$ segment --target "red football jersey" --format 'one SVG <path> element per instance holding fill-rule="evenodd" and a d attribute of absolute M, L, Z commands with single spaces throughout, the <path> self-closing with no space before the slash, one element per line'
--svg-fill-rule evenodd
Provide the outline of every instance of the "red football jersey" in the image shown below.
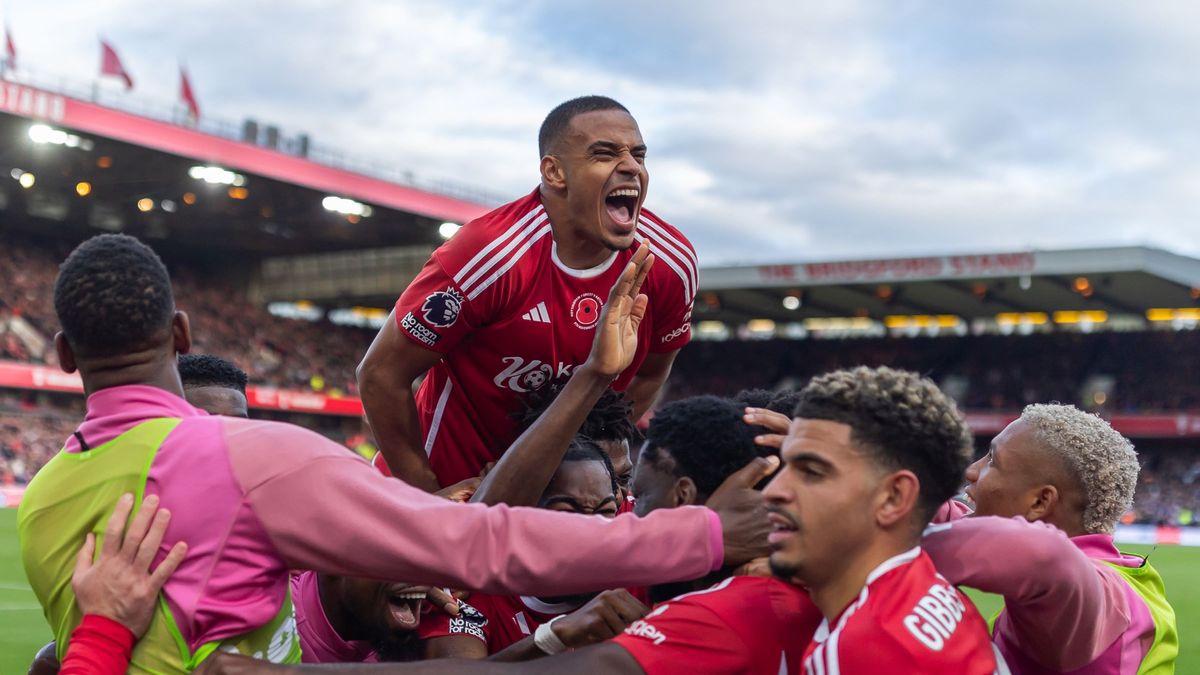
<path fill-rule="evenodd" d="M 918 546 L 883 563 L 870 574 L 861 593 L 834 622 L 822 621 L 805 653 L 805 674 L 882 675 L 921 673 L 927 675 L 991 675 L 1008 670 L 997 668 L 997 658 L 986 625 L 971 601 L 937 573 L 929 557 Z"/>
<path fill-rule="evenodd" d="M 466 601 L 487 620 L 484 624 L 467 625 L 456 621 L 444 613 L 436 611 L 424 617 L 418 628 L 418 634 L 423 639 L 455 635 L 469 635 L 485 642 L 490 656 L 531 635 L 541 625 L 560 615 L 569 613 L 583 605 L 549 604 L 536 598 L 521 596 L 501 596 L 475 593 Z"/>
<path fill-rule="evenodd" d="M 730 577 L 708 589 L 682 595 L 660 604 L 645 618 L 635 622 L 613 640 L 631 654 L 647 675 L 688 672 L 721 673 L 762 673 L 768 675 L 801 672 L 800 666 L 808 641 L 822 620 L 822 615 L 803 589 L 776 579 L 761 577 Z"/>
<path fill-rule="evenodd" d="M 516 437 L 516 424 L 511 415 L 520 409 L 519 396 L 567 375 L 589 355 L 599 314 L 611 288 L 640 243 L 587 270 L 572 270 L 560 261 L 538 189 L 465 225 L 454 237 L 438 249 L 396 303 L 395 316 L 402 333 L 421 345 L 446 355 L 429 372 L 415 396 L 430 465 L 442 486 L 476 476 L 487 462 L 497 460 Z M 646 316 L 640 327 L 638 349 L 631 365 L 613 384 L 618 391 L 626 387 L 649 353 L 679 350 L 690 338 L 691 311 L 699 279 L 696 257 L 690 242 L 677 230 L 643 208 L 637 234 L 648 241 L 657 260 L 641 290 L 650 298 Z"/>

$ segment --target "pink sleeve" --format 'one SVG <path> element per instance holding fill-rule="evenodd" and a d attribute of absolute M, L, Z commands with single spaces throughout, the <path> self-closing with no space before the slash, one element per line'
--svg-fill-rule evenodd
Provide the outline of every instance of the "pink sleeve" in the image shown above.
<path fill-rule="evenodd" d="M 1027 653 L 1049 668 L 1060 671 L 1072 670 L 1092 662 L 1128 628 L 1130 619 L 1128 601 L 1119 581 L 1101 570 L 1061 530 L 1043 523 L 1030 523 L 1021 518 L 973 517 L 927 528 L 921 544 L 941 574 L 953 583 L 1004 596 L 1008 623 L 995 629 L 1014 632 L 1015 641 L 1028 648 Z"/>
<path fill-rule="evenodd" d="M 969 516 L 972 512 L 971 508 L 962 502 L 955 499 L 950 499 L 941 505 L 931 521 L 933 524 L 937 524 L 955 521 Z"/>
<path fill-rule="evenodd" d="M 694 579 L 720 567 L 724 556 L 716 513 L 699 506 L 660 510 L 643 519 L 629 514 L 610 519 L 527 508 L 454 503 L 382 475 L 353 453 L 314 433 L 291 425 L 262 423 L 227 435 L 233 469 L 250 505 L 286 563 L 294 568 L 395 581 L 436 584 L 497 594 L 564 595 L 600 589 Z"/>

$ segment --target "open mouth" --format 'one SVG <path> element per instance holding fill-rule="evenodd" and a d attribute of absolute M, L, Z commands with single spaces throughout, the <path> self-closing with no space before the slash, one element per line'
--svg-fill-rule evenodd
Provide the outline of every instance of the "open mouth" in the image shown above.
<path fill-rule="evenodd" d="M 422 605 L 427 595 L 427 589 L 423 587 L 415 587 L 408 586 L 399 588 L 388 595 L 387 602 L 389 615 L 392 621 L 394 630 L 415 630 L 419 625 Z"/>
<path fill-rule="evenodd" d="M 605 204 L 607 212 L 614 223 L 624 228 L 632 228 L 634 222 L 640 195 L 640 189 L 626 187 L 612 190 L 605 198 Z"/>
<path fill-rule="evenodd" d="M 798 531 L 798 527 L 792 519 L 778 512 L 769 512 L 767 517 L 772 529 L 768 535 L 768 543 L 773 547 L 781 545 L 786 539 L 790 537 Z"/>

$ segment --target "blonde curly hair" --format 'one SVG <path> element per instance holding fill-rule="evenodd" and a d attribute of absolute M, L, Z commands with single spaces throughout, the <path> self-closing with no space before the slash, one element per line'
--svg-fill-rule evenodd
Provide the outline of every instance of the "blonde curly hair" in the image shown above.
<path fill-rule="evenodd" d="M 1140 466 L 1132 443 L 1112 428 L 1108 422 L 1095 415 L 1080 410 L 1071 405 L 1055 404 L 1034 404 L 1024 408 L 1020 419 L 1031 426 L 1038 443 L 1061 459 L 1083 489 L 1085 502 L 1082 522 L 1085 532 L 1111 534 L 1121 516 L 1131 509 Z"/>

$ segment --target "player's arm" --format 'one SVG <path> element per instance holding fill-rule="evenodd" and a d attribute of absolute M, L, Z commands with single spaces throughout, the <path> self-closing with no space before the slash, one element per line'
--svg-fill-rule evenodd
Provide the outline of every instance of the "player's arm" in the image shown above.
<path fill-rule="evenodd" d="M 649 352 L 638 371 L 628 386 L 626 393 L 633 403 L 633 419 L 637 420 L 649 410 L 655 403 L 670 373 L 679 349 L 667 352 Z"/>
<path fill-rule="evenodd" d="M 358 457 L 316 433 L 289 425 L 259 422 L 240 425 L 240 431 L 226 433 L 231 467 L 257 523 L 287 567 L 384 580 L 395 579 L 496 593 L 562 595 L 626 586 L 697 578 L 725 564 L 735 565 L 765 553 L 769 528 L 761 495 L 750 487 L 776 468 L 778 461 L 756 460 L 729 478 L 704 506 L 660 510 L 642 519 L 629 515 L 610 519 L 537 509 L 453 503 L 383 476 Z"/>
<path fill-rule="evenodd" d="M 650 610 L 625 589 L 617 589 L 603 592 L 577 610 L 539 627 L 533 636 L 528 637 L 492 655 L 489 660 L 516 662 L 544 658 L 551 653 L 556 654 L 569 649 L 573 650 L 603 642 L 622 634 L 628 625 L 646 615 Z M 540 638 L 552 648 L 550 653 L 537 644 Z M 543 631 L 547 638 L 541 638 Z"/>
<path fill-rule="evenodd" d="M 1045 667 L 1058 671 L 1070 671 L 1091 662 L 1129 626 L 1129 614 L 1122 589 L 1109 588 L 1097 567 L 1062 531 L 1043 523 L 1030 523 L 1021 518 L 971 517 L 928 528 L 921 544 L 941 574 L 952 583 L 1002 595 L 1014 628 L 1020 632 L 1022 643 L 1033 647 L 1032 655 Z"/>
<path fill-rule="evenodd" d="M 365 412 L 383 457 L 393 475 L 427 492 L 436 491 L 439 487 L 423 447 L 422 436 L 413 389 L 413 382 L 442 358 L 442 353 L 421 346 L 402 335 L 394 309 L 372 342 L 357 370 L 357 380 Z"/>
<path fill-rule="evenodd" d="M 639 292 L 654 260 L 647 247 L 640 247 L 611 290 L 602 313 L 588 360 L 573 371 L 570 379 L 546 411 L 514 442 L 484 479 L 470 501 L 488 504 L 531 505 L 536 503 L 555 473 L 569 445 L 593 407 L 610 384 L 632 361 L 637 348 L 638 330 L 647 306 L 647 297 Z"/>
<path fill-rule="evenodd" d="M 376 664 L 338 664 L 299 666 L 279 666 L 263 661 L 225 653 L 215 653 L 196 671 L 196 675 L 240 675 L 322 673 L 345 675 L 435 675 L 450 672 L 483 675 L 557 674 L 561 673 L 578 674 L 610 673 L 614 675 L 644 675 L 644 671 L 627 651 L 614 643 L 609 642 L 529 662 L 510 662 L 459 660 L 440 660 L 411 663 Z"/>

